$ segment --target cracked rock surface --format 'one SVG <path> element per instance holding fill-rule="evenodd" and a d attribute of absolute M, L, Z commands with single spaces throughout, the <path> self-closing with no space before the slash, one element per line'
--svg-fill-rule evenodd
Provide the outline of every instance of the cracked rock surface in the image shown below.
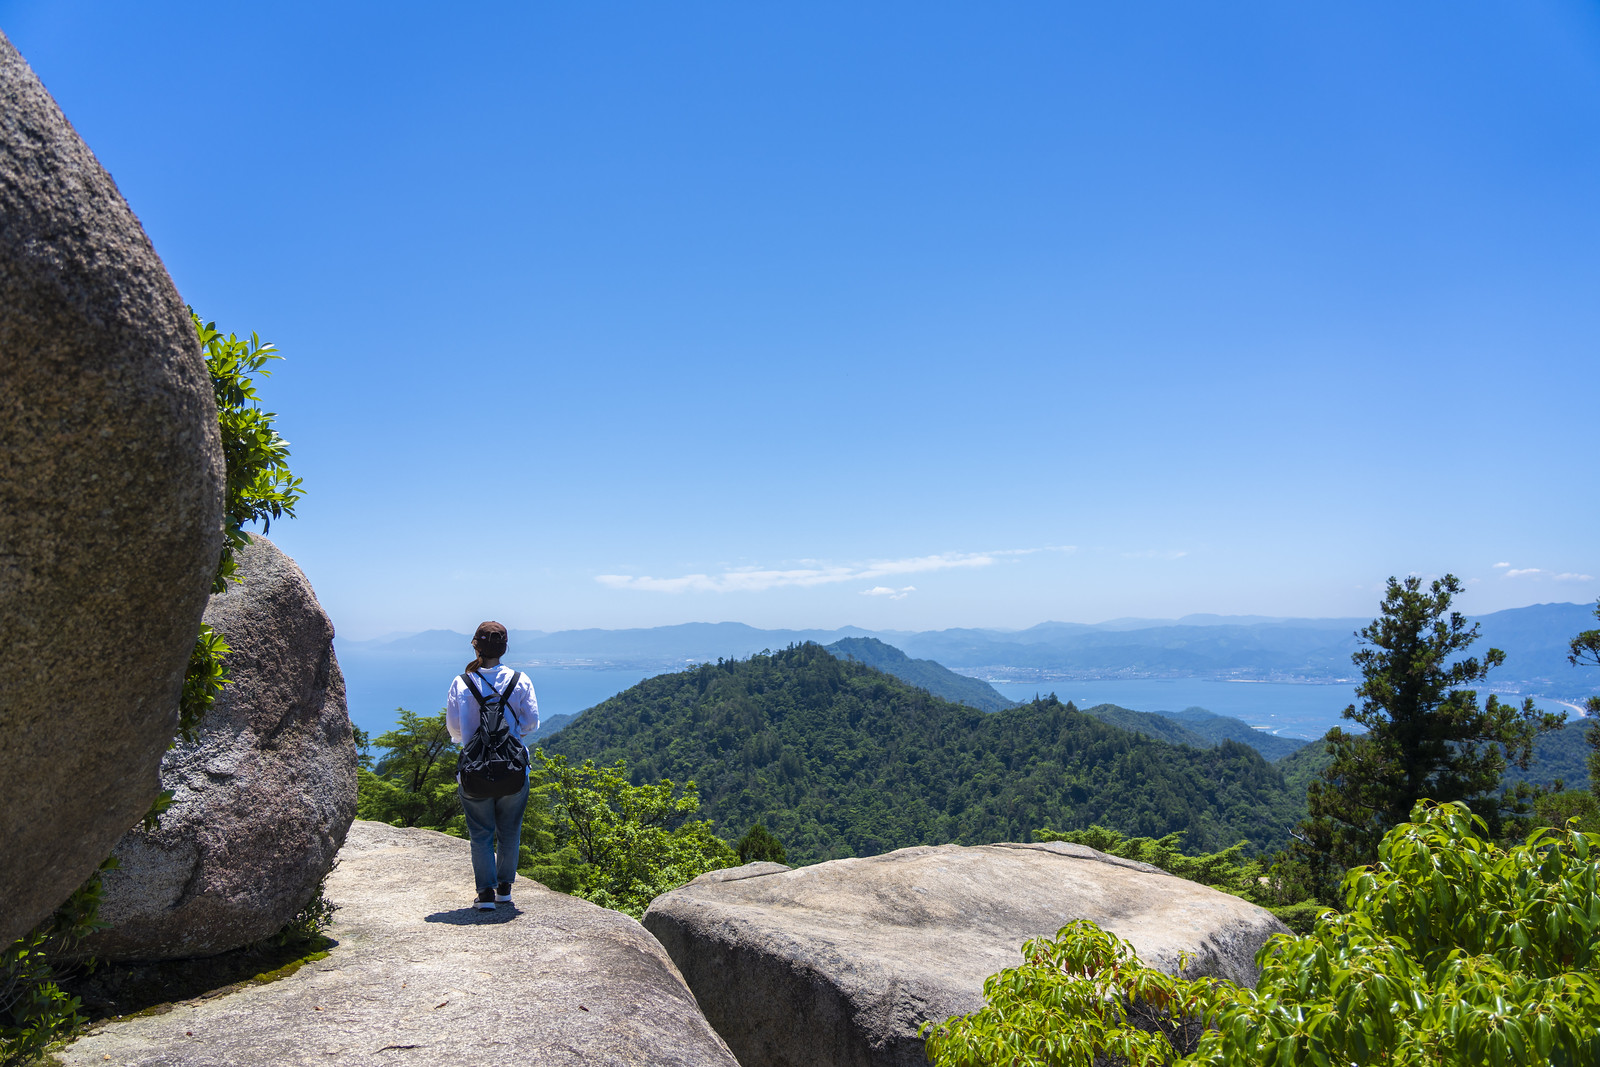
<path fill-rule="evenodd" d="M 166 1014 L 111 1021 L 67 1048 L 60 1059 L 82 1067 L 223 1067 L 372 1064 L 442 1067 L 479 1064 L 737 1066 L 659 943 L 631 918 L 521 879 L 515 884 L 514 904 L 483 912 L 472 910 L 473 882 L 467 842 L 434 832 L 356 821 L 328 881 L 328 897 L 340 906 L 330 935 L 338 942 L 327 957 L 275 982 L 206 1000 L 182 1003 Z"/>
<path fill-rule="evenodd" d="M 770 863 L 706 875 L 653 901 L 643 923 L 666 947 L 712 1022 L 745 1067 L 921 1066 L 927 1063 L 918 1025 L 981 1008 L 984 978 L 1022 961 L 1020 946 L 1030 938 L 1052 935 L 1073 919 L 1090 919 L 1132 943 L 1142 962 L 1175 974 L 1181 953 L 1192 956 L 1185 976 L 1214 976 L 1254 985 L 1254 954 L 1271 934 L 1288 931 L 1271 914 L 1236 897 L 1166 874 L 1151 866 L 1105 855 L 1082 845 L 1047 843 L 906 848 L 875 857 L 831 861 L 788 871 Z"/>

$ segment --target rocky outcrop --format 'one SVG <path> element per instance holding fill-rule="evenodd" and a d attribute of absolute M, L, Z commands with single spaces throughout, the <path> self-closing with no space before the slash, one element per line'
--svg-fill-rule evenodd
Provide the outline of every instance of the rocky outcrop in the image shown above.
<path fill-rule="evenodd" d="M 665 946 L 712 1023 L 745 1067 L 925 1066 L 918 1025 L 981 1008 L 984 978 L 1021 962 L 1020 945 L 1029 938 L 1053 934 L 1070 920 L 1086 918 L 1130 941 L 1145 964 L 1176 974 L 1181 954 L 1194 957 L 1184 973 L 1255 983 L 1254 954 L 1270 934 L 1287 931 L 1269 913 L 1232 896 L 1075 844 L 909 847 L 873 858 L 837 860 L 784 872 L 762 864 L 702 877 L 653 901 L 643 923 Z"/>
<path fill-rule="evenodd" d="M 486 913 L 472 910 L 473 884 L 468 842 L 429 831 L 356 821 L 328 884 L 328 896 L 340 906 L 330 935 L 338 941 L 328 957 L 276 982 L 178 1006 L 166 1014 L 116 1020 L 74 1043 L 60 1057 L 72 1067 L 232 1067 L 366 1064 L 471 1067 L 487 1064 L 523 1064 L 556 1067 L 647 1065 L 666 1067 L 738 1067 L 704 1017 L 661 945 L 631 918 L 523 880 L 515 884 L 514 903 Z"/>
<path fill-rule="evenodd" d="M 0 944 L 17 938 L 83 882 L 158 794 L 157 767 L 175 730 L 182 677 L 220 550 L 223 467 L 212 389 L 189 314 L 141 227 L 112 182 L 9 41 L 0 35 L 0 736 Z"/>
<path fill-rule="evenodd" d="M 85 941 L 81 951 L 105 959 L 155 959 L 205 956 L 238 947 L 276 932 L 305 905 L 332 864 L 356 811 L 356 758 L 342 677 L 332 649 L 333 628 L 300 568 L 267 539 L 258 537 L 236 557 L 243 582 L 212 598 L 204 617 L 232 646 L 225 660 L 233 678 L 206 716 L 197 741 L 171 749 L 162 765 L 162 783 L 175 794 L 156 831 L 130 830 L 115 847 L 119 868 L 104 875 L 100 919 L 112 925 Z"/>

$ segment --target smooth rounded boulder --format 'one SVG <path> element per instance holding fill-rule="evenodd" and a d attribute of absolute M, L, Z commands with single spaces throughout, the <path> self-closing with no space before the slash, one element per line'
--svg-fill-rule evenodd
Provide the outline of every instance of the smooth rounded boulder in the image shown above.
<path fill-rule="evenodd" d="M 277 932 L 312 898 L 344 841 L 357 807 L 356 757 L 343 680 L 333 650 L 334 629 L 301 569 L 269 540 L 259 536 L 235 557 L 243 582 L 213 596 L 203 618 L 231 645 L 225 660 L 232 678 L 205 717 L 196 742 L 177 745 L 162 763 L 162 783 L 175 793 L 156 830 L 131 829 L 114 848 L 119 867 L 104 876 L 99 919 L 111 926 L 85 940 L 80 951 L 99 958 L 149 960 L 206 956 L 243 946 Z"/>
<path fill-rule="evenodd" d="M 927 1061 L 918 1026 L 982 1008 L 984 978 L 1022 962 L 1021 945 L 1030 938 L 1052 935 L 1073 919 L 1088 919 L 1131 942 L 1143 963 L 1174 974 L 1187 954 L 1187 977 L 1213 976 L 1252 986 L 1258 977 L 1253 956 L 1270 935 L 1288 931 L 1270 913 L 1233 896 L 1080 845 L 1045 843 L 907 848 L 875 857 L 837 860 L 787 871 L 764 864 L 706 875 L 653 901 L 642 921 L 667 949 L 704 1011 L 744 1067 L 923 1067 Z"/>
<path fill-rule="evenodd" d="M 58 1054 L 65 1067 L 318 1067 L 330 1064 L 415 1065 L 419 1067 L 740 1067 L 706 1019 L 660 944 L 629 916 L 521 879 L 514 884 L 513 900 L 487 912 L 473 909 L 474 886 L 468 841 L 431 831 L 357 820 L 328 884 L 328 898 L 338 906 L 329 934 L 335 943 L 326 958 L 306 964 L 289 977 L 175 1005 L 167 1013 L 137 1012 L 102 1024 Z"/>
<path fill-rule="evenodd" d="M 157 769 L 176 728 L 182 679 L 221 549 L 224 470 L 212 387 L 188 311 L 142 229 L 115 185 L 9 41 L 0 34 L 0 736 L 0 943 L 9 943 L 46 916 L 99 866 L 123 832 L 142 818 L 159 791 Z"/>

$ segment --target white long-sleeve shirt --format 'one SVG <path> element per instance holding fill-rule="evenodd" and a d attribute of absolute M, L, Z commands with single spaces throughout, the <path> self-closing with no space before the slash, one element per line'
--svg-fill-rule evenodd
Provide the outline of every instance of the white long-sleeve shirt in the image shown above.
<path fill-rule="evenodd" d="M 458 744 L 475 733 L 480 721 L 480 706 L 459 674 L 453 679 L 447 694 L 446 707 L 446 725 L 452 740 Z M 522 672 L 507 704 L 506 715 L 511 731 L 521 740 L 537 730 L 540 722 L 536 697 L 532 684 L 526 673 Z M 492 700 L 491 685 L 494 691 L 503 692 L 515 671 L 501 664 L 474 672 L 474 683 L 486 700 Z"/>

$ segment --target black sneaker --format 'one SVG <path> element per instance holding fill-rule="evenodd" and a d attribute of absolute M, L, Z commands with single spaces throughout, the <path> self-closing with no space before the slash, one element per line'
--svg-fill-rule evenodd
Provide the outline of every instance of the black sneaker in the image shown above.
<path fill-rule="evenodd" d="M 484 888 L 478 892 L 474 906 L 477 910 L 493 910 L 496 906 L 496 896 L 494 888 Z"/>
<path fill-rule="evenodd" d="M 508 882 L 503 882 L 498 884 L 494 899 L 498 902 L 511 902 L 511 896 L 512 884 Z"/>

